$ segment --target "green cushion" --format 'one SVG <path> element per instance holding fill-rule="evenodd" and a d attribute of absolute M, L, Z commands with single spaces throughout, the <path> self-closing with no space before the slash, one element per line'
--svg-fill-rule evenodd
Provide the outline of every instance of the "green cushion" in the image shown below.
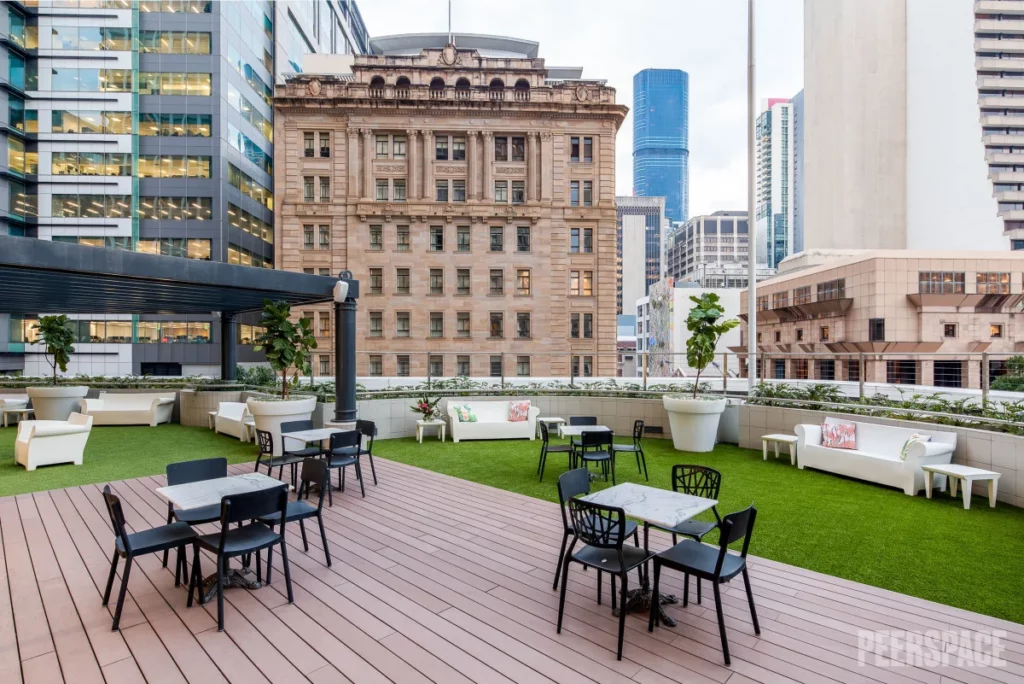
<path fill-rule="evenodd" d="M 470 405 L 455 405 L 454 407 L 460 422 L 477 422 L 477 417 Z"/>

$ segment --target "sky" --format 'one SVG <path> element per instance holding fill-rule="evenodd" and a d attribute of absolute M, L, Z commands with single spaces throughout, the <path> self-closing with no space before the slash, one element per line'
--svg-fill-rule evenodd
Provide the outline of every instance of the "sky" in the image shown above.
<path fill-rule="evenodd" d="M 632 76 L 643 68 L 679 68 L 689 73 L 689 124 L 690 216 L 721 210 L 743 210 L 746 206 L 746 73 L 747 67 L 746 0 L 461 0 L 452 0 L 452 29 L 457 32 L 508 35 L 540 42 L 540 56 L 551 66 L 582 66 L 584 78 L 603 78 L 616 90 L 617 101 L 632 108 Z M 757 0 L 757 98 L 791 97 L 803 88 L 803 0 Z M 448 0 L 358 0 L 359 7 L 371 36 L 420 32 L 446 32 L 448 28 Z M 632 114 L 628 115 L 617 137 L 616 194 L 632 195 Z"/>

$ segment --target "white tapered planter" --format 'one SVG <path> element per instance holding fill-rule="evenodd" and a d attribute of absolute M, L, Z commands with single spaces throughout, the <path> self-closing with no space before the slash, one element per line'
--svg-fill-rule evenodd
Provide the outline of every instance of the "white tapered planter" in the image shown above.
<path fill-rule="evenodd" d="M 679 395 L 663 395 L 663 406 L 668 413 L 674 448 L 683 451 L 702 453 L 711 452 L 715 445 L 721 416 L 727 405 L 727 399 L 710 399 L 687 397 Z"/>
<path fill-rule="evenodd" d="M 316 396 L 301 399 L 270 401 L 248 398 L 247 403 L 248 410 L 253 417 L 256 429 L 270 432 L 273 438 L 273 456 L 281 456 L 282 450 L 281 423 L 298 420 L 309 420 L 316 407 Z"/>
<path fill-rule="evenodd" d="M 47 387 L 26 387 L 26 392 L 31 400 L 34 411 L 33 418 L 37 420 L 44 420 L 67 421 L 71 413 L 78 411 L 80 400 L 86 397 L 88 393 L 88 387 L 82 386 L 53 386 Z"/>

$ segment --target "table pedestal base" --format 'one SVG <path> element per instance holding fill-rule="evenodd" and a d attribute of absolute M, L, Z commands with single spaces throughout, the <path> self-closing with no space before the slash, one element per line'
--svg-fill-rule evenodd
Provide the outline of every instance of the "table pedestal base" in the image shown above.
<path fill-rule="evenodd" d="M 240 569 L 232 568 L 227 570 L 224 582 L 225 589 L 232 588 L 244 588 L 250 590 L 258 589 L 263 585 L 262 581 L 257 580 L 254 572 L 248 566 L 244 566 Z M 215 573 L 203 579 L 202 587 L 203 603 L 216 599 L 217 591 L 217 575 Z"/>
<path fill-rule="evenodd" d="M 653 592 L 644 586 L 635 589 L 628 591 L 625 609 L 627 613 L 641 613 L 650 614 Z M 666 613 L 662 605 L 678 603 L 678 599 L 672 594 L 660 596 L 657 609 L 660 617 L 661 623 L 668 627 L 675 627 L 678 623 Z M 617 618 L 620 611 L 616 610 L 612 612 Z"/>

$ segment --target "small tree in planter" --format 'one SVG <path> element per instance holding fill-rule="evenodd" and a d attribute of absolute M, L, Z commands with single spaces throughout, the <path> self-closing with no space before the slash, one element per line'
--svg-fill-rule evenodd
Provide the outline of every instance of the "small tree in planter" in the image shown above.
<path fill-rule="evenodd" d="M 679 450 L 695 452 L 708 452 L 714 449 L 721 414 L 725 409 L 727 402 L 725 398 L 702 398 L 698 396 L 701 374 L 713 360 L 717 346 L 723 335 L 740 324 L 736 319 L 724 320 L 725 312 L 718 295 L 706 292 L 700 297 L 690 296 L 695 305 L 687 317 L 687 328 L 691 334 L 687 344 L 687 362 L 697 373 L 692 396 L 663 395 L 663 404 L 669 416 L 674 447 Z"/>
<path fill-rule="evenodd" d="M 295 383 L 303 373 L 311 373 L 311 364 L 312 352 L 317 346 L 310 319 L 301 317 L 296 324 L 290 320 L 290 304 L 284 301 L 276 302 L 265 300 L 260 323 L 264 330 L 255 340 L 254 351 L 264 351 L 272 369 L 282 375 L 282 399 L 287 399 L 289 394 L 289 372 L 295 368 Z"/>
<path fill-rule="evenodd" d="M 56 315 L 42 316 L 33 328 L 38 334 L 39 340 L 45 347 L 45 356 L 47 361 L 53 368 L 52 385 L 56 386 L 58 382 L 57 375 L 58 368 L 62 373 L 66 373 L 71 354 L 75 352 L 74 345 L 75 337 L 70 326 L 71 322 L 68 315 Z"/>

